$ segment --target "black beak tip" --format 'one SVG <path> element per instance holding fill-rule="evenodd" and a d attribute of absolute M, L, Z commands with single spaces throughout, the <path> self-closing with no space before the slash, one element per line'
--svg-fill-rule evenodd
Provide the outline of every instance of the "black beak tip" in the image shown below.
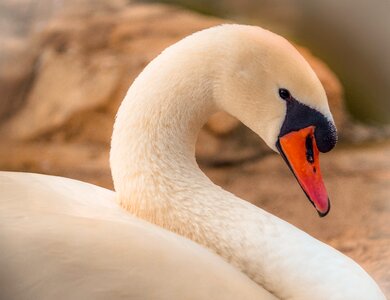
<path fill-rule="evenodd" d="M 329 199 L 328 200 L 328 209 L 324 212 L 320 212 L 318 209 L 317 212 L 320 218 L 322 218 L 326 216 L 327 216 L 328 212 L 329 213 L 331 206 Z"/>

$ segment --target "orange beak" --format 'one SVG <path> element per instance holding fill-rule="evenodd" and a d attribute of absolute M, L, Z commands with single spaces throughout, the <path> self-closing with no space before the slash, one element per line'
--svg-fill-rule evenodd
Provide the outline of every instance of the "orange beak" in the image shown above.
<path fill-rule="evenodd" d="M 323 217 L 329 212 L 330 204 L 326 189 L 321 174 L 319 160 L 319 152 L 314 135 L 315 126 L 310 126 L 300 130 L 291 132 L 279 138 L 279 142 L 277 144 L 278 150 L 292 171 L 303 190 L 310 201 L 315 207 L 320 216 Z"/>

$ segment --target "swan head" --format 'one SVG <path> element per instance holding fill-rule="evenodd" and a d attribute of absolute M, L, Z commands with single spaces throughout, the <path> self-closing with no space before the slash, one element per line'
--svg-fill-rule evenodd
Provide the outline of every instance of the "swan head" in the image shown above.
<path fill-rule="evenodd" d="M 236 117 L 260 136 L 270 148 L 280 153 L 295 176 L 306 195 L 321 216 L 325 216 L 330 208 L 328 196 L 321 175 L 319 164 L 319 152 L 328 152 L 335 146 L 337 139 L 336 128 L 329 108 L 325 91 L 316 75 L 310 66 L 294 47 L 285 39 L 273 33 L 258 27 L 235 25 L 224 25 L 221 35 L 226 35 L 225 49 L 221 49 L 219 55 L 221 64 L 214 89 L 215 100 L 218 106 Z"/>

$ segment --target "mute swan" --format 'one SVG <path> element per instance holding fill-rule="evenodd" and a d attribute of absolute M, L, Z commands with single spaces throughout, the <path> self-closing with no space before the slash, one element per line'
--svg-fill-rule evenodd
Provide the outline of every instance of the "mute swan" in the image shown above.
<path fill-rule="evenodd" d="M 94 186 L 62 178 L 28 174 L 2 173 L 0 238 L 4 245 L 0 260 L 1 271 L 10 277 L 0 282 L 1 288 L 20 299 L 34 299 L 30 290 L 49 299 L 71 292 L 81 299 L 98 296 L 116 299 L 124 295 L 132 299 L 271 299 L 275 296 L 280 299 L 385 299 L 378 286 L 364 270 L 349 258 L 287 223 L 216 186 L 201 172 L 196 163 L 194 149 L 197 133 L 210 115 L 219 110 L 224 110 L 235 116 L 260 136 L 274 150 L 282 155 L 309 199 L 322 217 L 329 211 L 329 202 L 321 177 L 318 159 L 319 153 L 331 150 L 336 142 L 336 133 L 324 90 L 310 66 L 286 40 L 258 27 L 238 25 L 223 25 L 196 33 L 168 48 L 147 66 L 130 88 L 118 111 L 112 138 L 110 161 L 116 194 Z M 199 245 L 210 249 L 229 262 L 230 266 Z M 123 212 L 117 203 L 131 213 Z M 243 274 L 254 280 L 255 286 Z M 194 240 L 198 245 L 179 236 Z"/>

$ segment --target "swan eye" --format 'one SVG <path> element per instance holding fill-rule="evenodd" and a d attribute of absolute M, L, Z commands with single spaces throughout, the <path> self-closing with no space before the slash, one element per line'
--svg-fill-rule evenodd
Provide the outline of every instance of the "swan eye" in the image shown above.
<path fill-rule="evenodd" d="M 287 89 L 281 88 L 279 90 L 279 96 L 284 100 L 291 100 L 292 97 L 290 93 Z"/>

